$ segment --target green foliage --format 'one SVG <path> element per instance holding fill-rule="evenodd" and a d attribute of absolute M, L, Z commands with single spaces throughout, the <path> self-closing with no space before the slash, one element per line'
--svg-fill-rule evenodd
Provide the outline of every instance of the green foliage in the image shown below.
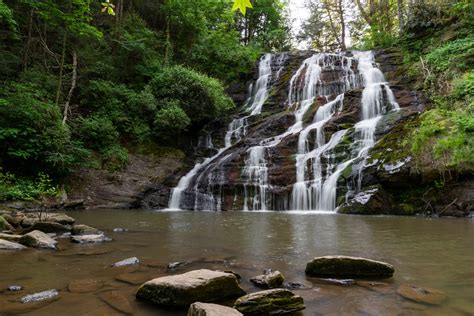
<path fill-rule="evenodd" d="M 474 37 L 467 37 L 469 38 L 460 39 L 453 41 L 431 51 L 426 57 L 427 61 L 432 69 L 437 73 L 449 71 L 450 72 L 459 72 L 466 71 L 474 68 Z"/>
<path fill-rule="evenodd" d="M 10 173 L 4 173 L 0 171 L 0 201 L 17 200 L 32 200 L 44 197 L 57 196 L 59 191 L 58 187 L 54 185 L 52 179 L 43 173 L 38 173 L 35 177 L 23 178 L 19 178 Z"/>
<path fill-rule="evenodd" d="M 207 76 L 181 66 L 174 66 L 170 67 L 165 67 L 161 72 L 157 73 L 151 81 L 150 86 L 157 100 L 170 100 L 175 99 L 190 119 L 193 124 L 198 125 L 213 119 L 233 108 L 233 103 L 231 99 L 225 95 L 223 87 L 218 81 Z"/>
<path fill-rule="evenodd" d="M 186 130 L 191 123 L 191 120 L 186 113 L 180 106 L 180 102 L 177 100 L 167 100 L 162 103 L 160 109 L 157 113 L 155 117 L 155 128 L 158 134 L 159 135 L 166 138 L 170 138 L 174 135 L 178 134 Z"/>
<path fill-rule="evenodd" d="M 77 160 L 70 156 L 74 150 L 70 142 L 70 135 L 68 127 L 63 125 L 61 121 L 61 114 L 58 108 L 47 99 L 48 93 L 31 83 L 13 83 L 5 88 L 0 99 L 0 150 L 3 154 L 2 164 L 11 168 L 27 170 L 33 172 L 43 171 L 55 173 L 65 172 Z"/>
<path fill-rule="evenodd" d="M 17 23 L 13 17 L 13 13 L 9 7 L 2 1 L 4 0 L 0 0 L 0 24 L 5 23 L 14 33 L 16 37 L 17 27 L 18 27 Z"/>

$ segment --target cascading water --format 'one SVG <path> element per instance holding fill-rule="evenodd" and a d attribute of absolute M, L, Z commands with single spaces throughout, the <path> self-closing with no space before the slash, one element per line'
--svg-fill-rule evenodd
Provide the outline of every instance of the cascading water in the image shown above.
<path fill-rule="evenodd" d="M 272 61 L 275 55 L 269 54 L 265 54 L 261 59 L 258 67 L 259 71 L 259 75 L 256 83 L 249 86 L 249 98 L 245 109 L 246 115 L 242 117 L 234 119 L 229 125 L 224 140 L 224 147 L 220 149 L 214 156 L 207 158 L 202 162 L 195 165 L 192 170 L 180 179 L 177 186 L 172 190 L 171 197 L 168 205 L 168 209 L 173 210 L 180 210 L 183 194 L 190 186 L 192 181 L 196 176 L 201 171 L 212 162 L 220 157 L 223 152 L 232 146 L 233 143 L 240 141 L 242 137 L 246 135 L 248 120 L 251 117 L 260 114 L 264 103 L 268 97 L 268 91 L 272 73 Z M 206 195 L 208 200 L 206 204 L 210 209 L 220 209 L 214 205 L 219 204 L 211 193 Z M 277 71 L 277 76 L 281 73 L 286 56 L 286 54 L 282 54 L 278 57 L 277 64 L 279 67 Z M 203 209 L 197 207 L 198 201 L 198 188 L 200 177 L 199 175 L 194 187 L 195 199 L 195 209 Z"/>
<path fill-rule="evenodd" d="M 224 141 L 224 146 L 213 156 L 196 165 L 187 175 L 180 179 L 177 187 L 173 191 L 169 206 L 176 209 L 182 206 L 183 192 L 194 195 L 194 204 L 186 208 L 217 210 L 222 208 L 224 195 L 228 196 L 229 192 L 223 194 L 222 185 L 237 180 L 230 180 L 224 170 L 223 166 L 235 164 L 237 157 L 233 152 L 245 153 L 244 164 L 240 174 L 241 191 L 235 186 L 232 201 L 238 204 L 238 194 L 243 195 L 240 206 L 245 210 L 269 210 L 278 205 L 279 209 L 325 211 L 332 211 L 336 210 L 337 187 L 340 175 L 351 168 L 356 172 L 357 185 L 348 187 L 347 197 L 360 190 L 364 167 L 369 151 L 375 144 L 375 129 L 383 114 L 399 108 L 392 92 L 381 71 L 376 67 L 372 52 L 355 52 L 337 54 L 318 53 L 311 56 L 303 61 L 289 81 L 287 104 L 287 109 L 293 113 L 294 121 L 283 133 L 261 139 L 258 144 L 247 148 L 243 151 L 233 148 L 245 146 L 248 139 L 249 119 L 261 113 L 264 104 L 268 98 L 271 83 L 283 77 L 283 64 L 287 63 L 288 55 L 264 55 L 259 62 L 259 77 L 250 88 L 245 115 L 235 119 L 229 124 Z M 269 182 L 269 176 L 275 165 L 272 154 L 282 143 L 297 138 L 295 157 L 295 179 L 285 199 L 277 202 L 274 197 L 275 187 Z M 362 89 L 359 108 L 360 116 L 359 120 L 342 128 L 338 124 L 335 131 L 333 122 L 344 113 L 344 102 L 348 91 Z M 325 128 L 332 125 L 332 134 L 327 141 Z M 308 123 L 308 112 L 316 107 L 312 121 Z M 280 184 L 276 197 L 280 199 L 285 190 Z M 253 127 L 252 136 L 254 140 L 256 134 Z"/>

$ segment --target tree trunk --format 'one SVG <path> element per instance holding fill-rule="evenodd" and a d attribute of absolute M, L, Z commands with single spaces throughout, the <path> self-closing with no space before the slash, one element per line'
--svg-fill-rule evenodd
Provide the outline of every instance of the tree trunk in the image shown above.
<path fill-rule="evenodd" d="M 399 31 L 399 36 L 403 35 L 402 34 L 405 22 L 404 19 L 404 5 L 403 0 L 397 0 L 397 11 L 398 15 Z"/>
<path fill-rule="evenodd" d="M 327 12 L 328 16 L 333 35 L 335 38 L 338 44 L 341 48 L 341 50 L 343 45 L 341 42 L 335 25 L 332 18 L 331 14 L 330 5 L 328 1 L 326 0 L 324 0 L 324 6 Z"/>
<path fill-rule="evenodd" d="M 165 59 L 165 64 L 167 64 L 169 63 L 170 47 L 171 43 L 170 42 L 170 19 L 171 19 L 170 15 L 167 16 L 166 29 L 166 45 L 165 54 L 164 61 Z"/>
<path fill-rule="evenodd" d="M 345 29 L 344 10 L 342 0 L 338 0 L 338 10 L 341 26 L 341 42 L 340 40 L 341 46 L 341 50 L 344 51 L 346 50 L 345 37 Z"/>
<path fill-rule="evenodd" d="M 25 71 L 27 69 L 28 57 L 31 39 L 32 33 L 33 19 L 34 11 L 32 8 L 30 11 L 29 21 L 28 32 L 28 36 L 25 51 L 23 59 L 23 70 Z"/>
<path fill-rule="evenodd" d="M 55 104 L 58 106 L 61 93 L 62 83 L 64 67 L 65 56 L 66 52 L 67 32 L 67 30 L 64 34 L 63 38 L 62 51 L 60 66 L 60 70 L 58 82 L 58 87 L 57 87 Z"/>
<path fill-rule="evenodd" d="M 75 49 L 73 52 L 72 74 L 71 86 L 68 93 L 64 107 L 63 119 L 62 124 L 65 125 L 68 117 L 70 103 L 74 90 L 76 86 L 77 78 L 77 55 Z"/>

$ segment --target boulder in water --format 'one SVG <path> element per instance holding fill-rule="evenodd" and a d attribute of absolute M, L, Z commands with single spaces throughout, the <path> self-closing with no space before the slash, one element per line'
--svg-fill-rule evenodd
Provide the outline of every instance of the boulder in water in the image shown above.
<path fill-rule="evenodd" d="M 338 209 L 338 213 L 348 214 L 369 215 L 384 214 L 388 214 L 393 213 L 390 205 L 392 205 L 389 195 L 384 191 L 380 185 L 375 185 L 370 187 L 369 187 L 358 193 L 346 202 L 341 205 Z"/>
<path fill-rule="evenodd" d="M 223 272 L 204 269 L 200 269 L 177 275 L 162 277 L 154 279 L 143 284 L 138 290 L 136 294 L 137 298 L 145 300 L 153 303 L 159 305 L 171 307 L 186 307 L 197 301 L 204 302 L 211 302 L 230 298 L 234 298 L 245 294 L 245 292 L 239 285 L 236 277 L 232 274 Z"/>
<path fill-rule="evenodd" d="M 303 298 L 286 289 L 271 289 L 246 295 L 237 299 L 234 305 L 236 309 L 245 315 L 275 315 L 290 314 L 304 309 L 305 307 Z"/>
<path fill-rule="evenodd" d="M 132 265 L 139 264 L 140 262 L 138 258 L 136 257 L 131 257 L 112 264 L 111 266 L 116 267 L 120 267 Z"/>
<path fill-rule="evenodd" d="M 190 305 L 187 316 L 238 316 L 244 315 L 236 309 L 221 305 L 209 303 L 196 302 Z"/>
<path fill-rule="evenodd" d="M 87 225 L 80 224 L 78 225 L 73 225 L 71 230 L 71 234 L 74 235 L 78 235 L 97 234 L 102 234 L 102 232 L 95 228 L 91 227 Z"/>
<path fill-rule="evenodd" d="M 58 297 L 59 296 L 59 292 L 55 289 L 51 289 L 51 290 L 44 291 L 32 294 L 29 294 L 25 296 L 20 299 L 20 302 L 24 304 L 27 303 L 36 302 L 54 299 Z"/>
<path fill-rule="evenodd" d="M 56 241 L 48 235 L 45 233 L 38 230 L 34 230 L 34 231 L 28 233 L 22 236 L 23 237 L 19 241 L 24 245 L 30 247 L 39 248 L 52 249 L 56 249 L 57 241 Z"/>
<path fill-rule="evenodd" d="M 394 272 L 394 267 L 387 263 L 364 258 L 345 256 L 326 256 L 315 258 L 307 264 L 305 274 L 312 277 L 347 278 L 351 277 L 356 278 L 387 278 L 392 276 Z"/>
<path fill-rule="evenodd" d="M 65 225 L 55 222 L 36 222 L 28 229 L 22 232 L 27 233 L 36 230 L 41 231 L 45 233 L 54 233 L 59 234 L 66 233 L 71 231 L 71 226 L 67 225 Z"/>
<path fill-rule="evenodd" d="M 397 292 L 399 295 L 405 298 L 419 303 L 423 303 L 433 305 L 439 305 L 447 298 L 445 293 L 439 290 L 430 288 L 423 288 L 411 285 L 402 285 L 398 288 Z"/>
<path fill-rule="evenodd" d="M 21 244 L 14 242 L 9 241 L 1 239 L 0 240 L 0 250 L 21 250 L 27 248 Z"/>
<path fill-rule="evenodd" d="M 267 288 L 277 288 L 282 286 L 284 281 L 284 277 L 282 273 L 278 271 L 274 271 L 274 272 L 270 270 L 266 273 L 261 275 L 259 275 L 249 280 L 258 287 Z"/>
<path fill-rule="evenodd" d="M 102 234 L 90 234 L 88 235 L 71 236 L 71 240 L 74 242 L 82 244 L 91 243 L 101 243 L 108 242 L 112 241 L 112 239 Z"/>

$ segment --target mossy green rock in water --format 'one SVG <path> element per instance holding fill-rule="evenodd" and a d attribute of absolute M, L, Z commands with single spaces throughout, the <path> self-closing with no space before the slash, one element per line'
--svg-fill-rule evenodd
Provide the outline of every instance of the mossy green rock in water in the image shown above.
<path fill-rule="evenodd" d="M 388 278 L 392 276 L 394 272 L 394 267 L 387 263 L 364 258 L 344 256 L 326 256 L 315 258 L 307 264 L 305 272 L 307 276 L 316 277 L 324 277 L 345 278 L 349 277 L 356 278 Z"/>
<path fill-rule="evenodd" d="M 184 308 L 197 301 L 204 302 L 212 302 L 242 296 L 246 292 L 240 287 L 234 274 L 204 269 L 200 269 L 177 275 L 162 277 L 154 279 L 143 284 L 136 293 L 136 297 L 150 302 L 162 306 Z"/>
<path fill-rule="evenodd" d="M 273 315 L 290 314 L 305 308 L 304 302 L 303 298 L 286 289 L 272 289 L 258 292 L 243 296 L 236 300 L 234 307 L 239 311 L 245 315 Z"/>

